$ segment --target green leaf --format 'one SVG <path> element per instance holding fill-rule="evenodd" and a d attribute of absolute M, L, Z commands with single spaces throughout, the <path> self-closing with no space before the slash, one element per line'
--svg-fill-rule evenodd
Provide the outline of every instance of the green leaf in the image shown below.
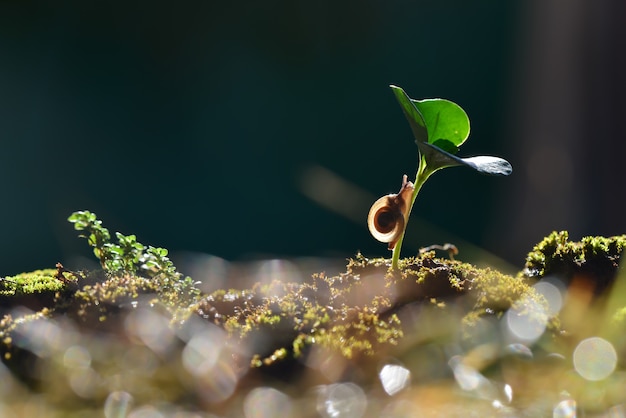
<path fill-rule="evenodd" d="M 468 116 L 462 108 L 454 102 L 444 99 L 429 99 L 419 100 L 411 99 L 401 87 L 390 85 L 410 125 L 417 143 L 428 143 L 435 144 L 449 152 L 455 153 L 460 145 L 466 141 L 470 132 L 470 124 Z M 446 145 L 442 141 L 446 141 L 450 145 Z"/>
<path fill-rule="evenodd" d="M 415 100 L 411 99 L 412 103 L 417 107 L 425 122 L 428 133 L 428 143 L 434 144 L 441 140 L 446 140 L 458 147 L 464 143 L 469 136 L 470 130 L 470 124 L 468 116 L 462 108 L 454 102 L 444 99 L 433 99 Z"/>

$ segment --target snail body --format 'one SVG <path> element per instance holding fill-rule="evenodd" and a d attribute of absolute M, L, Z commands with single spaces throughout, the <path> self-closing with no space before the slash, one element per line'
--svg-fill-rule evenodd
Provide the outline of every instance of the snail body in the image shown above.
<path fill-rule="evenodd" d="M 413 183 L 407 180 L 407 176 L 404 174 L 401 190 L 396 194 L 390 194 L 382 197 L 373 204 L 368 215 L 368 227 L 370 232 L 375 239 L 381 242 L 388 243 L 388 248 L 392 250 L 404 232 L 411 203 L 411 200 L 414 189 Z"/>

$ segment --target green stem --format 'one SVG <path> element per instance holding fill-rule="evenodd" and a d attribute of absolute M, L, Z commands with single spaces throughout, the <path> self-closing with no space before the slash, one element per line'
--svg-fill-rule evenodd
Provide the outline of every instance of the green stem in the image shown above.
<path fill-rule="evenodd" d="M 414 189 L 411 197 L 411 201 L 409 207 L 406 217 L 406 221 L 404 229 L 399 239 L 396 243 L 392 255 L 392 270 L 399 270 L 399 262 L 402 244 L 412 209 L 417 196 L 422 186 L 434 171 L 428 169 L 425 159 L 422 155 L 414 183 Z"/>

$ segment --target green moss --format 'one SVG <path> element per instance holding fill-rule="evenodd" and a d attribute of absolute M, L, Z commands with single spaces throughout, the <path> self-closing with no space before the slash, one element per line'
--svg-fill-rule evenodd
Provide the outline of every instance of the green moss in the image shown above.
<path fill-rule="evenodd" d="M 348 262 L 345 273 L 334 276 L 315 274 L 305 283 L 285 283 L 276 281 L 265 285 L 256 285 L 245 291 L 219 290 L 204 298 L 196 307 L 198 313 L 204 318 L 224 328 L 234 340 L 245 346 L 253 345 L 259 334 L 273 341 L 274 345 L 265 346 L 251 358 L 251 366 L 268 365 L 286 357 L 285 352 L 297 357 L 303 355 L 310 346 L 315 345 L 336 351 L 348 359 L 360 355 L 374 355 L 381 346 L 396 346 L 405 334 L 398 313 L 406 304 L 423 303 L 442 310 L 454 305 L 453 301 L 463 295 L 464 325 L 470 329 L 483 315 L 498 315 L 515 304 L 522 297 L 536 301 L 536 307 L 546 303 L 524 280 L 456 261 L 437 259 L 431 251 L 419 257 L 401 260 L 399 272 L 390 269 L 391 260 L 380 258 L 368 259 L 359 254 Z M 536 312 L 545 323 L 545 309 Z M 275 356 L 278 350 L 284 355 Z"/>
<path fill-rule="evenodd" d="M 62 290 L 65 286 L 64 282 L 56 278 L 56 269 L 46 269 L 44 270 L 37 270 L 32 272 L 19 274 L 14 276 L 8 276 L 0 279 L 0 296 L 19 296 L 55 292 Z M 65 277 L 69 280 L 76 280 L 73 278 Z"/>
<path fill-rule="evenodd" d="M 537 315 L 537 322 L 549 322 L 553 330 L 559 326 L 556 320 L 545 318 L 545 300 L 530 287 L 531 279 L 557 272 L 571 274 L 585 268 L 596 274 L 614 274 L 626 237 L 592 237 L 583 239 L 580 243 L 570 242 L 566 232 L 552 234 L 536 246 L 527 259 L 525 274 L 513 277 L 491 269 L 481 269 L 461 261 L 436 258 L 432 252 L 401 260 L 399 270 L 391 270 L 391 260 L 383 258 L 367 258 L 360 254 L 349 260 L 345 272 L 335 275 L 315 274 L 302 283 L 274 281 L 239 290 L 219 290 L 195 299 L 183 291 L 181 286 L 165 285 L 162 280 L 128 274 L 90 273 L 77 282 L 73 275 L 64 272 L 65 281 L 55 278 L 56 271 L 51 269 L 6 278 L 5 290 L 14 296 L 41 291 L 54 294 L 54 298 L 45 306 L 51 315 L 62 314 L 90 327 L 115 327 L 117 322 L 109 323 L 121 312 L 132 310 L 142 306 L 160 310 L 176 324 L 183 324 L 189 317 L 197 315 L 225 330 L 233 341 L 247 347 L 255 347 L 249 361 L 252 366 L 270 365 L 277 361 L 305 355 L 310 347 L 317 346 L 335 351 L 347 358 L 363 355 L 375 355 L 380 348 L 397 346 L 407 332 L 400 315 L 405 307 L 420 304 L 442 312 L 453 310 L 468 334 L 484 316 L 500 317 L 508 308 L 531 309 L 530 315 Z M 7 320 L 3 328 L 5 341 L 10 341 L 12 325 Z"/>
<path fill-rule="evenodd" d="M 458 393 L 458 385 L 450 377 L 448 349 L 487 378 L 515 384 L 522 376 L 540 397 L 545 392 L 539 384 L 545 380 L 544 353 L 555 353 L 570 356 L 580 338 L 598 334 L 610 339 L 618 352 L 624 352 L 623 326 L 626 316 L 623 302 L 626 291 L 614 278 L 626 238 L 588 237 L 572 243 L 565 232 L 551 234 L 529 253 L 525 271 L 515 277 L 458 261 L 436 258 L 432 252 L 400 260 L 400 269 L 391 271 L 389 258 L 366 258 L 360 254 L 347 261 L 346 270 L 336 274 L 316 273 L 302 282 L 276 281 L 254 284 L 242 289 L 223 289 L 196 298 L 187 283 L 172 282 L 174 276 L 145 277 L 125 272 L 110 273 L 103 270 L 80 274 L 50 269 L 4 278 L 5 314 L 0 321 L 0 356 L 13 373 L 3 375 L 4 380 L 19 376 L 50 405 L 70 405 L 69 409 L 104 405 L 111 391 L 128 391 L 139 405 L 162 402 L 205 405 L 206 394 L 215 394 L 215 382 L 237 385 L 231 398 L 242 400 L 249 388 L 264 384 L 268 376 L 286 381 L 293 398 L 321 382 L 362 378 L 366 389 L 380 386 L 378 367 L 395 358 L 411 371 L 414 386 L 443 381 Z M 570 292 L 561 313 L 563 334 L 556 318 L 547 318 L 546 302 L 530 285 L 545 276 L 555 274 L 572 280 L 615 281 L 606 305 L 592 304 L 590 293 L 578 304 L 571 302 L 577 292 Z M 542 325 L 548 324 L 548 332 L 532 346 L 525 347 L 537 357 L 524 360 L 524 374 L 514 375 L 518 362 L 508 357 L 507 335 L 503 334 L 505 321 L 499 322 L 510 308 Z M 86 371 L 89 378 L 70 388 L 72 379 Z M 518 399 L 524 399 L 523 388 L 517 387 Z M 583 322 L 590 330 L 577 333 Z M 528 370 L 535 363 L 536 372 Z M 81 392 L 87 386 L 92 392 Z"/>
<path fill-rule="evenodd" d="M 580 242 L 570 241 L 567 231 L 553 232 L 536 245 L 527 257 L 523 276 L 536 279 L 548 276 L 556 276 L 568 283 L 575 279 L 586 281 L 592 285 L 596 294 L 600 294 L 610 287 L 615 279 L 621 255 L 626 244 L 626 235 L 607 237 L 594 236 L 584 237 Z"/>

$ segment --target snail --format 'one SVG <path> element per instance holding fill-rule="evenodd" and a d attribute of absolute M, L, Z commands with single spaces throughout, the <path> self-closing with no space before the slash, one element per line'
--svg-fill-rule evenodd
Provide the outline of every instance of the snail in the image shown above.
<path fill-rule="evenodd" d="M 396 244 L 403 234 L 407 220 L 413 191 L 414 187 L 413 183 L 407 180 L 407 175 L 404 175 L 401 188 L 398 194 L 390 194 L 382 197 L 373 204 L 368 215 L 368 227 L 370 232 L 375 239 L 381 242 L 388 243 L 388 249 L 392 251 Z"/>

